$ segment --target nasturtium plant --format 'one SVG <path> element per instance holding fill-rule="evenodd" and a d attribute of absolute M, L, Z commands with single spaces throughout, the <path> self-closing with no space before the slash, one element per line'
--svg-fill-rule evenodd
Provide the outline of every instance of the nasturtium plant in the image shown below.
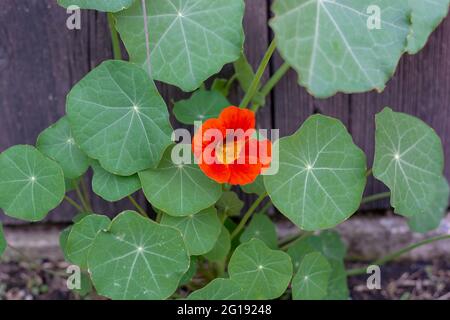
<path fill-rule="evenodd" d="M 307 119 L 301 127 L 294 135 L 280 139 L 275 147 L 279 149 L 279 169 L 277 174 L 264 176 L 264 181 L 266 189 L 274 205 L 295 224 L 304 230 L 315 230 L 333 227 L 350 217 L 359 207 L 366 182 L 366 158 L 363 152 L 353 143 L 352 138 L 340 121 L 321 115 L 315 115 Z"/>
<path fill-rule="evenodd" d="M 145 0 L 147 12 L 143 12 L 140 1 L 136 1 L 130 8 L 116 14 L 117 28 L 130 54 L 131 61 L 150 69 L 152 78 L 161 81 L 178 86 L 185 91 L 192 91 L 198 88 L 206 79 L 220 71 L 224 64 L 237 60 L 242 50 L 244 37 L 242 23 L 244 12 L 244 0 L 193 0 L 161 1 Z M 148 22 L 148 30 L 143 29 L 144 23 L 144 17 Z M 147 51 L 146 42 L 147 33 L 149 43 L 150 55 Z"/>
<path fill-rule="evenodd" d="M 403 216 L 413 232 L 426 232 L 437 228 L 448 207 L 449 185 L 444 175 L 444 151 L 437 133 L 420 119 L 386 108 L 376 116 L 375 154 L 372 168 L 367 168 L 368 160 L 340 120 L 317 114 L 306 119 L 294 134 L 276 140 L 257 131 L 257 113 L 281 78 L 292 67 L 299 74 L 299 83 L 317 98 L 329 97 L 338 92 L 352 93 L 383 89 L 394 71 L 402 54 L 418 52 L 448 11 L 449 0 L 274 0 L 272 9 L 274 16 L 270 23 L 275 35 L 257 69 L 253 69 L 243 49 L 244 0 L 58 0 L 64 8 L 72 5 L 107 12 L 114 58 L 98 65 L 73 87 L 67 97 L 65 115 L 38 136 L 36 146 L 20 145 L 11 147 L 0 154 L 0 208 L 9 216 L 26 221 L 41 221 L 64 200 L 77 210 L 71 225 L 62 230 L 59 241 L 65 259 L 81 269 L 81 287 L 75 291 L 82 296 L 94 291 L 101 296 L 113 299 L 302 299 L 345 300 L 350 298 L 348 277 L 366 272 L 365 268 L 346 270 L 347 247 L 333 228 L 351 217 L 365 203 L 389 197 L 395 212 Z M 112 202 L 127 198 L 137 211 L 125 211 L 112 218 L 111 212 L 98 213 L 92 209 L 91 200 L 94 196 Z M 157 80 L 193 93 L 186 100 L 177 101 L 170 110 L 158 91 Z M 388 192 L 363 197 L 367 178 L 372 175 L 389 188 Z M 262 78 L 273 57 L 277 50 L 285 61 L 264 84 Z M 407 247 L 380 260 L 386 262 L 419 245 L 450 237 L 443 235 Z M 295 225 L 293 233 L 286 234 L 278 221 L 286 218 Z M 185 124 L 183 131 L 174 131 L 169 118 Z M 131 61 L 122 61 L 120 38 L 124 44 Z M 7 247 L 0 224 L 0 256 Z M 233 63 L 232 74 L 218 73 L 227 63 Z M 247 204 L 240 199 L 241 191 L 254 201 Z M 133 195 L 144 193 L 145 198 L 138 202 Z M 184 139 L 188 132 L 194 132 L 194 138 Z M 88 183 L 92 184 L 93 195 L 89 193 Z M 291 109 L 304 107 L 293 103 Z M 241 100 L 236 93 L 245 93 Z"/>
<path fill-rule="evenodd" d="M 90 157 L 99 161 L 102 167 L 114 174 L 126 176 L 132 175 L 144 169 L 156 167 L 161 159 L 163 152 L 170 144 L 170 136 L 172 129 L 169 122 L 169 115 L 165 103 L 153 83 L 144 70 L 129 62 L 117 61 L 106 61 L 92 71 L 73 88 L 67 97 L 67 114 L 74 135 L 81 148 Z"/>

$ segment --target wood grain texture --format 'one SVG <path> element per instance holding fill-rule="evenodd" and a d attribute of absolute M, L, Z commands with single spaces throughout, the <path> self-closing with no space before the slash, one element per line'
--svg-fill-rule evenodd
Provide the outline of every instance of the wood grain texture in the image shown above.
<path fill-rule="evenodd" d="M 2 0 L 0 11 L 0 152 L 16 144 L 33 144 L 41 131 L 64 115 L 65 98 L 71 87 L 99 63 L 112 57 L 112 52 L 106 18 L 104 14 L 91 11 L 82 11 L 82 29 L 73 31 L 66 28 L 67 12 L 57 5 L 55 0 Z M 367 152 L 369 165 L 372 163 L 374 139 L 374 114 L 387 105 L 398 111 L 402 111 L 419 117 L 432 126 L 444 141 L 446 159 L 450 159 L 450 18 L 447 18 L 432 35 L 425 49 L 416 55 L 403 57 L 396 73 L 384 92 L 349 95 L 340 94 L 325 100 L 315 99 L 297 84 L 297 74 L 291 70 L 268 97 L 266 106 L 258 113 L 258 125 L 262 128 L 279 128 L 281 137 L 295 132 L 307 117 L 314 113 L 321 113 L 339 118 L 348 128 L 357 144 Z M 269 0 L 246 0 L 246 11 L 244 23 L 246 34 L 245 50 L 251 64 L 256 69 L 272 37 L 267 21 L 270 16 Z M 113 215 L 132 205 L 126 200 L 111 205 L 97 198 L 93 204 L 96 211 Z M 176 88 L 158 83 L 159 89 L 171 110 L 174 101 L 190 96 Z M 66 203 L 50 214 L 47 220 L 54 222 L 67 222 L 75 213 Z M 265 75 L 264 80 L 283 62 L 277 54 Z M 239 89 L 233 88 L 231 99 L 232 104 L 238 104 L 243 95 Z M 367 194 L 383 190 L 382 184 L 371 181 L 368 186 Z M 220 75 L 229 78 L 233 73 L 232 66 L 226 66 Z M 450 162 L 447 160 L 446 173 L 450 179 Z M 241 194 L 248 204 L 254 197 Z M 1 216 L 0 220 L 11 224 L 13 220 Z M 182 126 L 172 118 L 173 127 Z M 144 204 L 143 195 L 139 194 L 137 198 Z M 387 203 L 378 203 L 377 207 L 383 207 Z"/>

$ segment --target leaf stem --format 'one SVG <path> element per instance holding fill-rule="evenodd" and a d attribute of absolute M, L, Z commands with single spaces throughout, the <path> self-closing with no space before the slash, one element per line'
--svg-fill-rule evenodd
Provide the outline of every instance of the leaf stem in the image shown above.
<path fill-rule="evenodd" d="M 278 69 L 267 82 L 260 91 L 261 96 L 266 97 L 272 90 L 275 86 L 287 72 L 290 68 L 289 64 L 285 62 Z M 251 108 L 252 111 L 257 112 L 261 105 L 254 103 Z"/>
<path fill-rule="evenodd" d="M 240 108 L 246 108 L 252 99 L 255 95 L 259 87 L 261 79 L 268 64 L 276 48 L 276 42 L 274 38 L 270 44 L 259 66 L 250 86 L 243 99 L 240 105 Z"/>
<path fill-rule="evenodd" d="M 246 223 L 250 218 L 262 201 L 267 197 L 267 193 L 266 192 L 262 194 L 261 194 L 255 201 L 245 214 L 238 225 L 234 230 L 231 235 L 231 239 L 235 238 L 244 227 Z"/>
<path fill-rule="evenodd" d="M 81 203 L 84 210 L 85 211 L 90 211 L 89 206 L 87 204 L 81 191 L 78 182 L 75 186 L 75 190 L 78 197 Z"/>
<path fill-rule="evenodd" d="M 65 200 L 79 211 L 82 212 L 84 211 L 82 207 L 72 199 L 66 195 L 64 198 L 65 198 Z"/>
<path fill-rule="evenodd" d="M 146 212 L 137 202 L 133 197 L 129 195 L 128 198 L 133 205 L 138 211 L 141 215 L 147 218 L 149 218 L 148 214 Z"/>
<path fill-rule="evenodd" d="M 122 60 L 122 54 L 121 50 L 119 37 L 117 31 L 115 27 L 115 22 L 114 17 L 112 13 L 108 13 L 107 16 L 108 24 L 111 36 L 112 47 L 113 51 L 113 56 L 115 60 Z"/>
<path fill-rule="evenodd" d="M 90 197 L 89 190 L 88 190 L 86 182 L 84 177 L 82 177 L 81 180 L 81 190 L 83 194 L 84 198 L 89 210 L 92 212 L 93 212 L 92 206 L 90 201 Z"/>
<path fill-rule="evenodd" d="M 384 193 L 380 193 L 365 197 L 362 199 L 361 204 L 365 204 L 366 203 L 375 201 L 387 198 L 391 197 L 390 196 L 390 192 L 382 192 Z"/>
<path fill-rule="evenodd" d="M 376 265 L 380 266 L 386 264 L 386 263 L 395 259 L 402 255 L 419 247 L 428 244 L 442 240 L 450 239 L 450 235 L 442 235 L 433 237 L 414 243 L 399 250 L 389 254 L 381 258 L 374 261 L 371 265 Z M 366 273 L 367 267 L 363 268 L 357 268 L 348 270 L 347 273 L 348 276 L 354 276 Z"/>

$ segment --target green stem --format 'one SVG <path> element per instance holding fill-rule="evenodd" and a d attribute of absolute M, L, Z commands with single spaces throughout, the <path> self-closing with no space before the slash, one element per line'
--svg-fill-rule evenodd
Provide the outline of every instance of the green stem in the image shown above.
<path fill-rule="evenodd" d="M 276 43 L 273 39 L 263 58 L 259 66 L 250 86 L 248 91 L 246 93 L 240 105 L 240 108 L 247 108 L 248 105 L 252 99 L 255 95 L 259 87 L 261 79 L 268 64 L 276 48 Z"/>
<path fill-rule="evenodd" d="M 162 218 L 162 214 L 160 210 L 159 212 L 158 210 L 155 220 L 157 223 L 160 223 Z"/>
<path fill-rule="evenodd" d="M 268 208 L 272 207 L 272 202 L 270 201 L 268 202 L 264 205 L 260 211 L 261 213 L 265 213 L 270 209 Z"/>
<path fill-rule="evenodd" d="M 376 265 L 380 266 L 399 257 L 400 256 L 421 246 L 434 242 L 447 239 L 450 239 L 450 235 L 440 235 L 417 242 L 399 250 L 389 254 L 371 263 L 371 265 Z M 346 271 L 348 276 L 353 276 L 362 274 L 366 274 L 367 268 L 357 268 Z"/>
<path fill-rule="evenodd" d="M 115 27 L 115 22 L 114 17 L 112 13 L 108 13 L 107 16 L 109 28 L 110 29 L 111 39 L 113 51 L 113 56 L 115 60 L 122 60 L 122 54 L 121 50 L 119 37 Z"/>
<path fill-rule="evenodd" d="M 86 202 L 78 184 L 76 184 L 75 189 L 77 195 L 82 205 L 84 211 L 90 211 L 89 208 L 89 207 Z"/>
<path fill-rule="evenodd" d="M 292 244 L 298 240 L 300 240 L 310 236 L 314 233 L 310 231 L 305 231 L 307 232 L 303 232 L 296 234 L 288 236 L 280 241 L 279 244 L 280 249 L 283 250 L 287 250 Z"/>
<path fill-rule="evenodd" d="M 263 87 L 260 91 L 261 96 L 266 97 L 272 90 L 275 86 L 287 72 L 290 68 L 290 65 L 285 62 L 280 67 L 272 76 Z M 257 112 L 261 105 L 257 104 L 253 104 L 251 108 L 252 111 Z"/>
<path fill-rule="evenodd" d="M 366 203 L 375 201 L 387 198 L 391 197 L 390 196 L 390 192 L 385 192 L 383 193 L 375 194 L 370 196 L 364 197 L 361 202 L 361 204 L 365 204 Z"/>
<path fill-rule="evenodd" d="M 82 207 L 74 201 L 74 200 L 67 196 L 65 196 L 65 200 L 79 211 L 82 212 L 84 211 Z"/>
<path fill-rule="evenodd" d="M 137 202 L 133 197 L 129 195 L 128 198 L 133 205 L 138 211 L 141 215 L 148 218 L 148 214 L 146 212 Z"/>
<path fill-rule="evenodd" d="M 89 190 L 88 190 L 86 182 L 83 176 L 81 179 L 81 190 L 83 194 L 85 201 L 85 202 L 88 207 L 89 211 L 93 212 L 92 206 L 91 206 Z"/>
<path fill-rule="evenodd" d="M 366 177 L 369 177 L 372 173 L 372 168 L 368 169 L 367 169 L 366 173 Z"/>
<path fill-rule="evenodd" d="M 243 217 L 237 227 L 236 227 L 231 235 L 231 239 L 235 238 L 240 232 L 244 227 L 246 223 L 250 218 L 261 202 L 266 198 L 267 194 L 268 193 L 262 193 L 256 200 L 248 210 Z"/>

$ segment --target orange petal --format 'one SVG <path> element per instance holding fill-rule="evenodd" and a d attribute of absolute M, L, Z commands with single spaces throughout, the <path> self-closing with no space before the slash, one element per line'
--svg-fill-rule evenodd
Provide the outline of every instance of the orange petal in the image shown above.
<path fill-rule="evenodd" d="M 228 165 L 214 163 L 212 164 L 200 163 L 198 164 L 200 168 L 205 174 L 207 176 L 213 180 L 219 183 L 227 183 L 229 179 L 230 175 L 230 171 Z"/>
<path fill-rule="evenodd" d="M 260 163 L 250 164 L 250 160 L 247 158 L 245 164 L 241 164 L 235 163 L 229 165 L 230 175 L 228 183 L 234 185 L 243 185 L 248 184 L 254 182 L 260 173 L 262 168 Z"/>
<path fill-rule="evenodd" d="M 222 141 L 225 136 L 225 129 L 221 123 L 218 119 L 209 119 L 203 123 L 201 127 L 197 130 L 194 136 L 192 143 L 192 148 L 197 159 L 199 159 L 204 149 L 212 144 L 216 144 Z M 221 138 L 215 135 L 215 133 L 220 134 Z"/>
<path fill-rule="evenodd" d="M 255 128 L 255 116 L 254 112 L 248 109 L 242 109 L 234 106 L 230 106 L 221 111 L 219 116 L 219 120 L 224 128 L 236 130 L 240 129 L 244 131 L 250 130 Z"/>

